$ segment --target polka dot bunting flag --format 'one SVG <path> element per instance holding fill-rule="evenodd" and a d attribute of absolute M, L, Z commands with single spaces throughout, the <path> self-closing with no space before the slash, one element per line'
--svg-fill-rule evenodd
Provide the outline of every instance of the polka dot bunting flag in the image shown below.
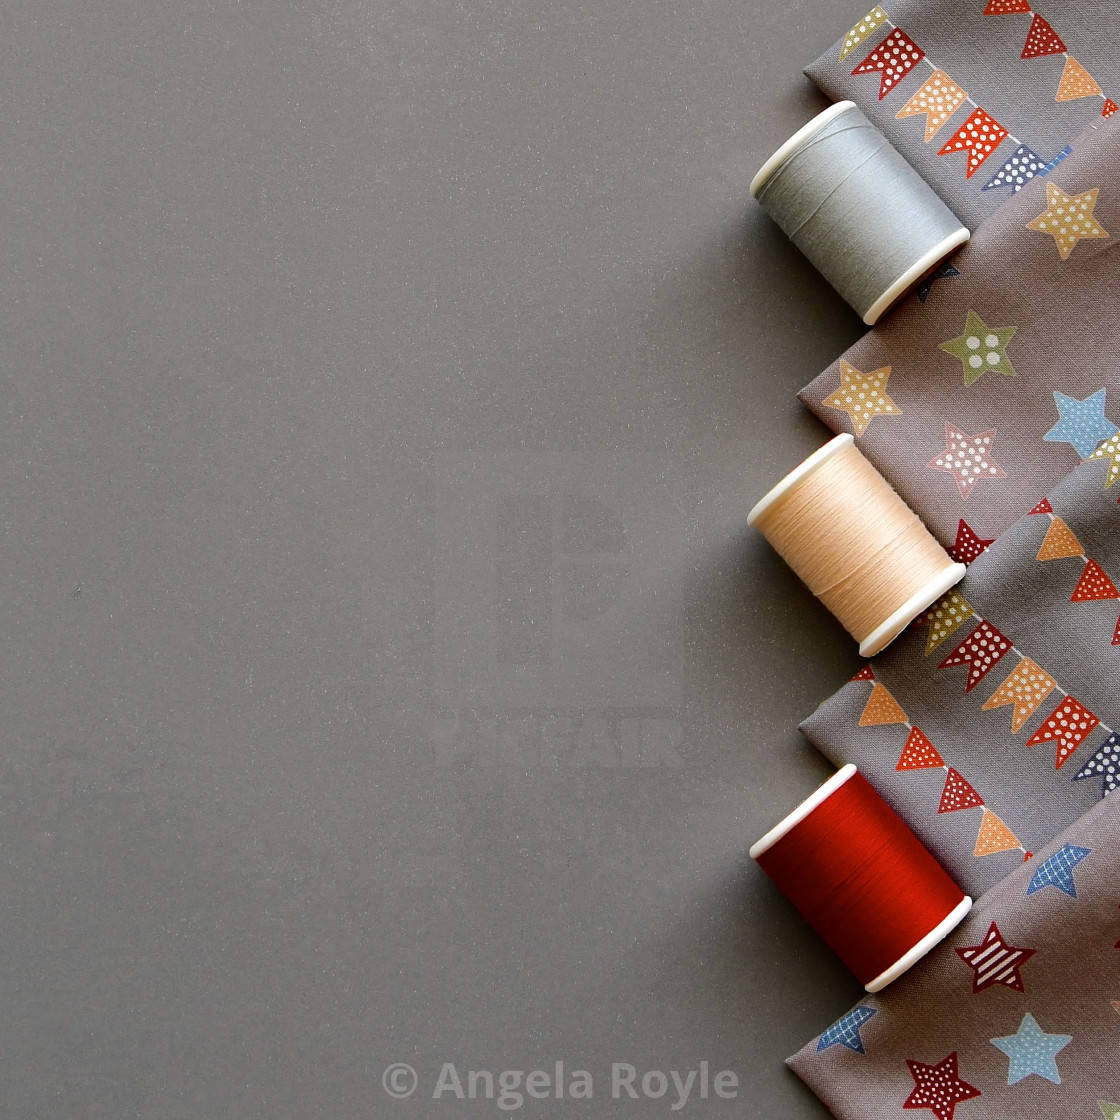
<path fill-rule="evenodd" d="M 1025 144 L 1021 144 L 1003 165 L 981 189 L 987 191 L 1010 185 L 1013 193 L 1017 193 L 1028 182 L 1037 175 L 1043 173 L 1047 167 L 1047 163 Z"/>
<path fill-rule="evenodd" d="M 1120 734 L 1113 732 L 1090 759 L 1085 763 L 1074 777 L 1073 781 L 1080 781 L 1099 776 L 1102 780 L 1102 798 L 1120 787 Z"/>
<path fill-rule="evenodd" d="M 938 152 L 938 156 L 967 150 L 966 177 L 970 178 L 989 157 L 1010 133 L 984 110 L 978 107 Z"/>
<path fill-rule="evenodd" d="M 974 616 L 973 608 L 958 591 L 952 590 L 927 611 L 924 619 L 929 622 L 930 628 L 925 651 L 927 655 L 965 622 Z"/>
<path fill-rule="evenodd" d="M 956 769 L 948 767 L 945 783 L 938 808 L 938 813 L 950 813 L 965 809 L 983 806 L 984 802 L 974 788 Z"/>
<path fill-rule="evenodd" d="M 1021 849 L 1021 843 L 1015 835 L 997 815 L 989 810 L 985 809 L 973 853 L 974 858 L 978 858 L 1007 851 Z"/>
<path fill-rule="evenodd" d="M 1096 561 L 1089 558 L 1071 597 L 1071 602 L 1084 602 L 1115 599 L 1120 599 L 1120 591 Z"/>
<path fill-rule="evenodd" d="M 1029 0 L 988 0 L 983 15 L 996 15 L 1025 12 L 1031 12 Z"/>
<path fill-rule="evenodd" d="M 884 99 L 904 76 L 925 57 L 924 51 L 901 29 L 896 28 L 852 71 L 853 75 L 881 72 L 879 100 Z"/>
<path fill-rule="evenodd" d="M 1055 769 L 1060 769 L 1098 725 L 1100 720 L 1074 697 L 1067 695 L 1027 742 L 1027 747 L 1050 742 L 1056 742 Z"/>
<path fill-rule="evenodd" d="M 1045 18 L 1035 13 L 1020 57 L 1025 59 L 1065 53 L 1067 49 L 1065 45 Z"/>
<path fill-rule="evenodd" d="M 965 692 L 971 691 L 1003 657 L 1012 647 L 1012 643 L 987 620 L 983 620 L 957 648 L 939 663 L 938 668 L 942 669 L 967 664 L 969 668 Z"/>
<path fill-rule="evenodd" d="M 1007 705 L 1013 705 L 1011 725 L 1012 734 L 1017 732 L 1057 686 L 1056 680 L 1030 659 L 1024 657 L 1008 677 L 983 706 L 983 710 L 992 710 Z"/>
<path fill-rule="evenodd" d="M 1081 63 L 1071 56 L 1067 56 L 1063 73 L 1058 88 L 1055 99 L 1060 102 L 1074 100 L 1091 96 L 1100 96 L 1102 92 L 1101 88 Z"/>
<path fill-rule="evenodd" d="M 1041 562 L 1083 556 L 1083 546 L 1062 518 L 1054 516 L 1044 538 L 1036 558 Z"/>
<path fill-rule="evenodd" d="M 874 726 L 908 722 L 907 716 L 888 689 L 876 681 L 859 720 L 860 726 Z"/>
<path fill-rule="evenodd" d="M 911 730 L 895 769 L 901 771 L 936 768 L 945 767 L 944 760 L 925 734 L 915 726 Z"/>
<path fill-rule="evenodd" d="M 896 119 L 903 119 L 926 114 L 925 141 L 929 142 L 967 98 L 968 94 L 946 73 L 938 68 L 906 103 L 896 115 Z"/>
<path fill-rule="evenodd" d="M 876 5 L 854 26 L 850 29 L 843 42 L 839 56 L 840 61 L 844 59 L 871 34 L 887 20 L 887 16 L 881 6 Z"/>

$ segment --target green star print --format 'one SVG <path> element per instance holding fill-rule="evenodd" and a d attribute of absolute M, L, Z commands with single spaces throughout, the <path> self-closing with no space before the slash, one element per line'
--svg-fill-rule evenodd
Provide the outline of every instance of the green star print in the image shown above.
<path fill-rule="evenodd" d="M 965 386 L 971 386 L 986 372 L 996 372 L 1015 377 L 1015 372 L 1006 353 L 1006 347 L 1018 328 L 1012 327 L 989 328 L 971 308 L 968 313 L 964 331 L 959 337 L 940 343 L 940 348 L 961 360 L 963 368 Z"/>

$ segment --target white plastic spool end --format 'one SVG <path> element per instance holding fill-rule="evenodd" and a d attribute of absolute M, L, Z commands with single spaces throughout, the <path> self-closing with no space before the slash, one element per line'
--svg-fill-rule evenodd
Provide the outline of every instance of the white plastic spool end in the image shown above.
<path fill-rule="evenodd" d="M 915 964 L 959 925 L 972 909 L 973 899 L 966 895 L 959 904 L 929 933 L 893 965 L 864 986 L 868 993 L 876 993 L 894 981 Z"/>
<path fill-rule="evenodd" d="M 848 99 L 833 104 L 814 117 L 782 144 L 765 162 L 752 179 L 749 189 L 751 196 L 756 198 L 763 185 L 800 145 L 835 118 L 852 109 L 857 109 L 856 103 Z"/>
<path fill-rule="evenodd" d="M 877 298 L 863 316 L 864 323 L 870 326 L 875 325 L 880 317 L 920 279 L 953 251 L 970 240 L 970 231 L 962 226 L 933 247 L 891 283 L 881 296 Z"/>
<path fill-rule="evenodd" d="M 862 657 L 871 657 L 878 653 L 894 640 L 916 617 L 939 599 L 965 576 L 967 569 L 964 564 L 954 563 L 938 576 L 928 582 L 860 643 L 859 652 Z"/>
<path fill-rule="evenodd" d="M 798 466 L 790 472 L 758 501 L 748 514 L 747 525 L 753 527 L 758 518 L 799 486 L 806 478 L 843 449 L 854 444 L 854 437 L 849 433 L 842 433 L 836 436 L 810 455 Z"/>
<path fill-rule="evenodd" d="M 811 813 L 852 777 L 857 773 L 857 767 L 850 763 L 845 765 L 761 838 L 750 847 L 749 852 L 750 857 L 756 860 Z"/>

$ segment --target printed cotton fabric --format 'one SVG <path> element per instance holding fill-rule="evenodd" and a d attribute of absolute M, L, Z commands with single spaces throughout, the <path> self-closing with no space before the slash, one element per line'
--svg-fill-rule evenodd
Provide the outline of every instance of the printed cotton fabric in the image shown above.
<path fill-rule="evenodd" d="M 805 72 L 832 100 L 853 99 L 969 228 L 975 228 L 1024 182 L 1061 158 L 1066 148 L 1091 122 L 1114 115 L 1120 95 L 1120 26 L 1114 0 L 897 0 L 874 7 L 838 42 Z"/>
<path fill-rule="evenodd" d="M 1077 142 L 1072 154 L 1044 177 L 1033 179 L 975 233 L 972 242 L 800 394 L 802 401 L 833 430 L 853 432 L 859 446 L 948 549 L 961 544 L 967 554 L 970 539 L 993 540 L 1100 445 L 1116 435 L 1120 421 L 1120 317 L 1114 312 L 1120 279 L 1120 137 L 1120 117 L 1099 123 Z"/>
<path fill-rule="evenodd" d="M 1114 1119 L 1120 1115 L 1120 1008 L 1117 969 L 1120 956 L 1120 798 L 1108 798 L 986 894 L 949 938 L 879 996 L 868 997 L 790 1059 L 789 1064 L 840 1120 L 872 1120 L 931 1115 L 939 1120 Z"/>
<path fill-rule="evenodd" d="M 992 887 L 1120 784 L 1120 485 L 1120 437 L 1114 437 L 1108 453 L 1081 466 L 975 560 L 963 581 L 801 725 L 805 736 L 835 764 L 854 763 L 966 892 L 975 897 Z"/>

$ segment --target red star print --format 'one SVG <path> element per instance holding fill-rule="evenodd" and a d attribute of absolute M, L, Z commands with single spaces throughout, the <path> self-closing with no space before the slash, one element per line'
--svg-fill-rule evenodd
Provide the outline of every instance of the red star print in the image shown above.
<path fill-rule="evenodd" d="M 1025 988 L 1019 970 L 1026 960 L 1033 956 L 1036 950 L 1014 946 L 1008 943 L 993 921 L 981 944 L 954 949 L 956 953 L 974 972 L 971 991 L 976 994 L 998 983 L 1020 992 L 1024 992 Z"/>
<path fill-rule="evenodd" d="M 972 563 L 990 544 L 994 543 L 994 539 L 981 539 L 965 521 L 961 518 L 954 544 L 949 551 L 950 556 L 956 561 L 967 565 Z"/>
<path fill-rule="evenodd" d="M 994 429 L 972 435 L 965 434 L 950 423 L 946 423 L 945 451 L 930 461 L 927 466 L 953 475 L 963 500 L 967 498 L 979 479 L 1005 478 L 1006 474 L 989 455 L 996 433 Z"/>
<path fill-rule="evenodd" d="M 906 1063 L 915 1082 L 915 1088 L 903 1105 L 904 1109 L 929 1109 L 940 1120 L 953 1120 L 956 1105 L 962 1101 L 982 1096 L 978 1089 L 958 1077 L 958 1056 L 956 1050 L 939 1062 L 933 1065 L 907 1059 Z"/>

